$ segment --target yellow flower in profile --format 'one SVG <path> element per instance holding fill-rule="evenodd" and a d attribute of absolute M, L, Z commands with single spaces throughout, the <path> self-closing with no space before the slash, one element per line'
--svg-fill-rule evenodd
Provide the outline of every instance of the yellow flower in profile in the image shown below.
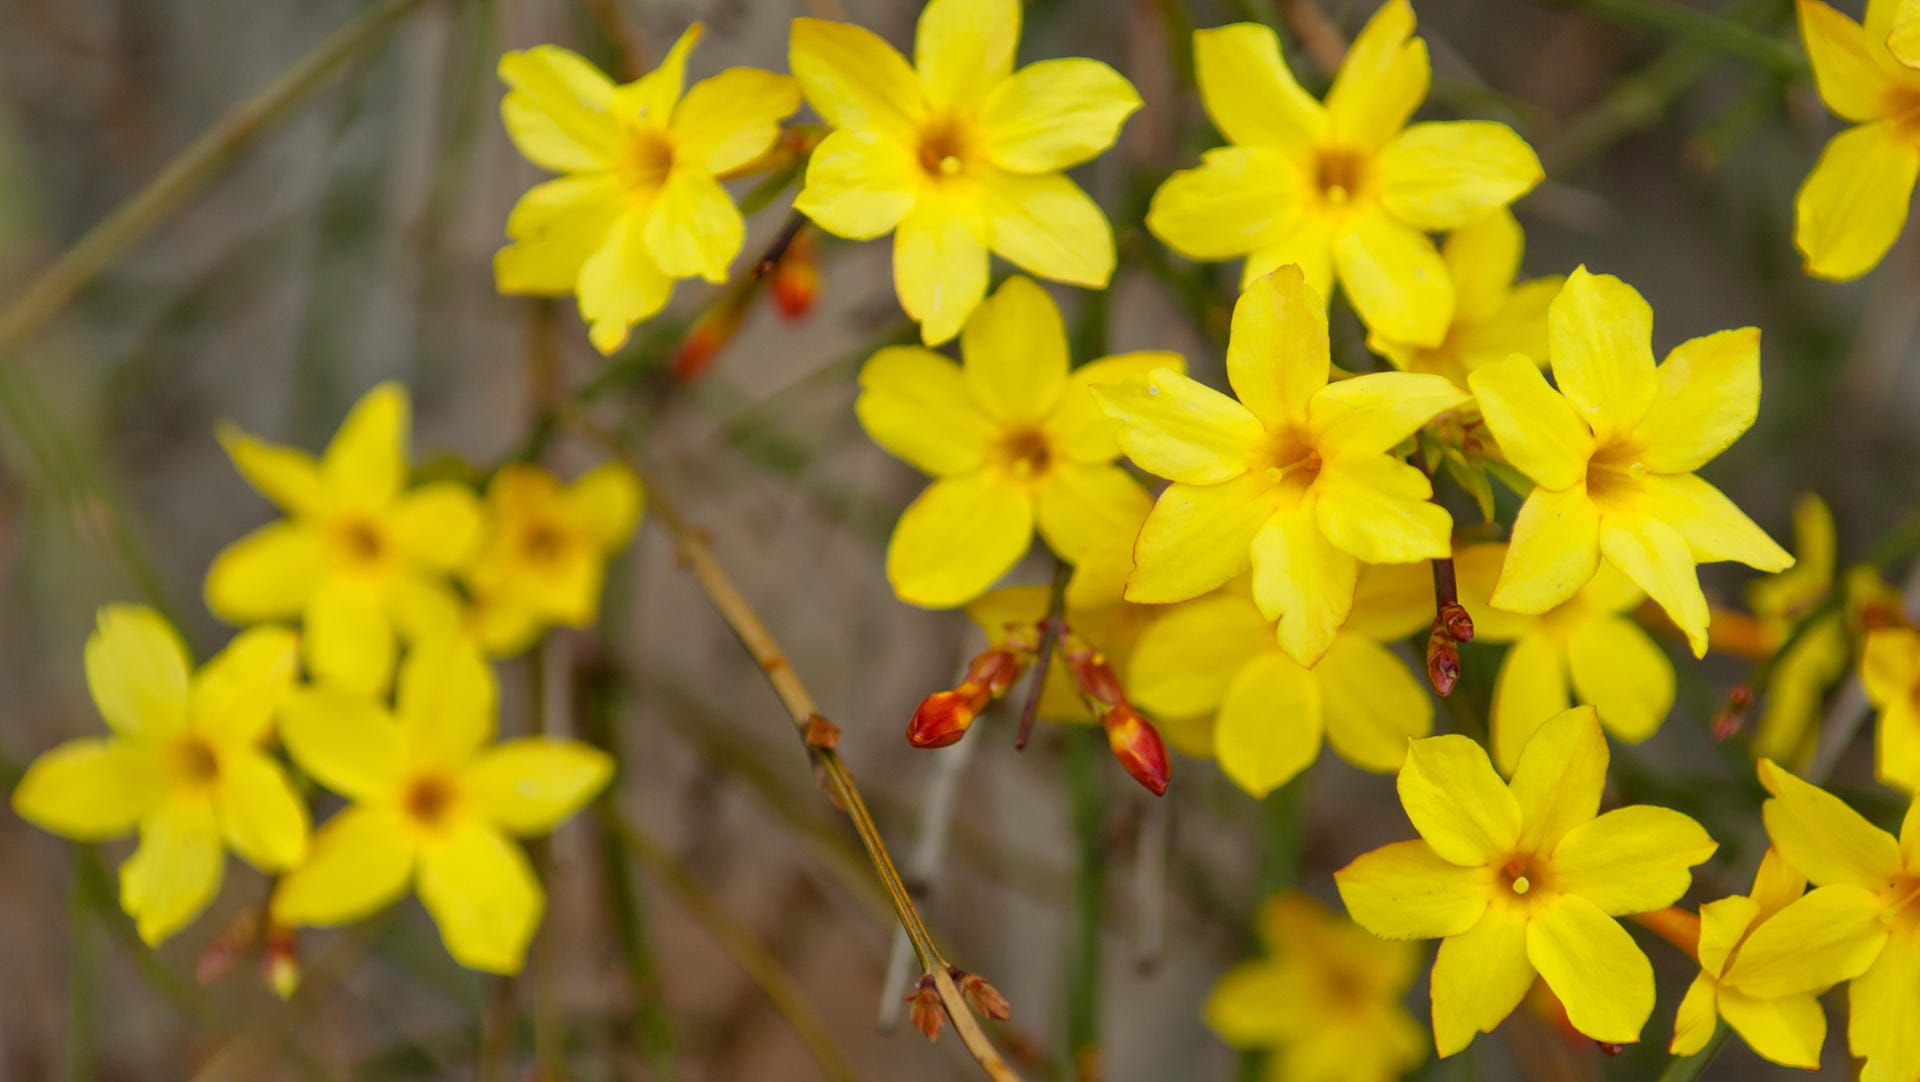
<path fill-rule="evenodd" d="M 1861 676 L 1868 698 L 1879 713 L 1876 764 L 1876 775 L 1881 782 L 1912 794 L 1920 791 L 1920 632 L 1904 626 L 1872 630 L 1866 638 L 1861 665 Z"/>
<path fill-rule="evenodd" d="M 1517 352 L 1542 361 L 1547 357 L 1547 311 L 1550 303 L 1565 281 L 1557 275 L 1518 281 L 1525 236 L 1510 211 L 1503 208 L 1451 233 L 1439 249 L 1456 297 L 1452 320 L 1438 346 L 1423 346 L 1397 341 L 1376 332 L 1368 335 L 1368 347 L 1402 371 L 1427 372 L 1445 376 L 1463 391 L 1468 390 L 1468 373 Z"/>
<path fill-rule="evenodd" d="M 298 618 L 303 625 L 302 646 L 309 672 L 318 679 L 342 683 L 371 695 L 385 689 L 391 678 L 398 630 L 411 636 L 433 626 L 457 605 L 444 577 L 469 557 L 481 522 L 477 498 L 463 486 L 447 481 L 409 488 L 409 403 L 403 388 L 385 382 L 369 392 L 352 409 L 322 458 L 254 439 L 227 425 L 218 436 L 241 476 L 288 515 L 230 544 L 214 558 L 205 583 L 205 601 L 215 616 L 235 624 Z"/>
<path fill-rule="evenodd" d="M 1524 140 L 1504 124 L 1476 121 L 1406 124 L 1426 96 L 1431 74 L 1425 42 L 1413 36 L 1415 17 L 1406 0 L 1387 0 L 1354 40 L 1323 105 L 1304 93 L 1284 63 L 1275 32 L 1263 25 L 1242 23 L 1194 33 L 1195 67 L 1203 102 L 1216 127 L 1232 145 L 1207 151 L 1198 167 L 1176 173 L 1155 193 L 1146 222 L 1153 235 L 1194 260 L 1223 260 L 1246 256 L 1242 288 L 1286 263 L 1300 265 L 1316 295 L 1329 300 L 1336 279 L 1372 333 L 1423 348 L 1442 345 L 1457 301 L 1447 268 L 1426 233 L 1464 228 L 1529 192 L 1544 177 L 1539 160 Z"/>
<path fill-rule="evenodd" d="M 887 573 L 897 595 L 908 603 L 937 609 L 962 605 L 981 595 L 1026 555 L 1036 528 L 1059 558 L 1075 564 L 1133 534 L 1151 501 L 1140 485 L 1117 464 L 1116 424 L 1104 416 L 1087 388 L 1097 383 L 1130 379 L 1153 369 L 1182 370 L 1181 357 L 1167 352 L 1128 353 L 1097 360 L 1070 371 L 1065 329 L 1053 300 L 1035 282 L 1015 275 L 974 311 L 961 335 L 962 366 L 919 346 L 888 347 L 875 354 L 861 371 L 856 413 L 869 436 L 891 453 L 936 479 L 900 516 L 887 551 Z"/>
<path fill-rule="evenodd" d="M 1276 645 L 1276 631 L 1240 586 L 1172 608 L 1143 631 L 1127 668 L 1127 683 L 1139 706 L 1155 719 L 1173 719 L 1175 729 L 1212 733 L 1210 752 L 1226 775 L 1248 793 L 1260 799 L 1313 764 L 1324 740 L 1344 759 L 1365 770 L 1388 774 L 1401 767 L 1410 740 L 1431 733 L 1434 706 L 1423 685 L 1385 643 L 1402 639 L 1431 621 L 1432 583 L 1426 564 L 1370 565 L 1360 571 L 1352 613 L 1316 666 L 1304 668 Z"/>
<path fill-rule="evenodd" d="M 468 968 L 498 973 L 517 973 L 544 908 L 544 893 L 524 852 L 512 838 L 547 834 L 597 794 L 611 777 L 613 763 L 602 751 L 577 742 L 540 736 L 492 745 L 497 704 L 494 678 L 476 651 L 448 636 L 415 647 L 402 667 L 394 712 L 367 697 L 332 685 L 298 689 L 283 707 L 279 730 L 294 760 L 316 780 L 353 803 L 316 832 L 308 859 L 281 880 L 271 900 L 272 917 L 283 924 L 333 926 L 363 918 L 416 889 L 453 957 Z"/>
<path fill-rule="evenodd" d="M 607 560 L 630 540 L 643 506 L 639 482 L 626 466 L 609 462 L 563 487 L 551 473 L 534 465 L 514 464 L 501 468 L 489 482 L 486 495 L 487 519 L 478 553 L 463 574 L 476 601 L 468 611 L 470 628 L 487 651 L 500 656 L 521 652 L 549 625 L 584 628 L 596 619 Z"/>
<path fill-rule="evenodd" d="M 1770 931 L 1767 952 L 1777 958 L 1776 974 L 1817 987 L 1849 979 L 1849 1049 L 1867 1061 L 1859 1077 L 1867 1082 L 1920 1078 L 1920 899 L 1920 800 L 1909 805 L 1897 838 L 1872 825 L 1835 796 L 1762 759 L 1758 775 L 1771 796 L 1762 809 L 1769 837 L 1789 865 L 1817 886 L 1795 905 L 1803 919 L 1787 923 L 1780 914 L 1756 932 L 1742 951 L 1750 954 Z"/>
<path fill-rule="evenodd" d="M 594 346 L 605 355 L 624 344 L 633 325 L 654 315 L 667 303 L 676 278 L 697 277 L 722 283 L 745 238 L 743 216 L 717 179 L 762 155 L 778 138 L 780 121 L 799 107 L 798 89 L 789 77 L 743 66 L 729 69 L 682 91 L 687 55 L 703 34 L 697 22 L 680 37 L 659 67 L 635 82 L 618 86 L 592 64 L 569 50 L 549 45 L 504 54 L 497 70 L 510 89 L 502 103 L 503 121 L 517 148 L 532 163 L 565 176 L 538 185 L 521 198 L 507 220 L 510 245 L 495 255 L 495 279 L 500 292 L 549 296 L 576 294 Z"/>
<path fill-rule="evenodd" d="M 1662 607 L 1688 638 L 1696 658 L 1706 651 L 1709 610 L 1695 571 L 1698 563 L 1732 560 L 1769 572 L 1785 569 L 1794 560 L 1716 488 L 1693 473 L 1744 434 L 1756 416 L 1760 392 L 1758 330 L 1750 326 L 1683 341 L 1657 368 L 1651 351 L 1652 311 L 1640 294 L 1613 276 L 1590 274 L 1584 266 L 1576 269 L 1549 308 L 1550 361 L 1559 392 L 1549 387 L 1534 361 L 1518 356 L 1483 366 L 1468 378 L 1483 416 L 1508 461 L 1536 483 L 1521 509 L 1491 604 L 1515 613 L 1542 613 L 1562 604 L 1593 578 L 1603 557 Z"/>
<path fill-rule="evenodd" d="M 1477 1033 L 1491 1033 L 1519 1004 L 1539 974 L 1565 1007 L 1570 1024 L 1582 1034 L 1605 1043 L 1635 1043 L 1652 1009 L 1655 991 L 1651 964 L 1615 917 L 1662 909 L 1682 896 L 1691 882 L 1690 868 L 1708 859 L 1717 846 L 1693 819 L 1669 809 L 1637 804 L 1597 815 L 1610 756 L 1593 707 L 1576 707 L 1544 722 L 1522 751 L 1510 783 L 1503 783 L 1479 745 L 1453 733 L 1412 742 L 1397 782 L 1401 801 L 1421 838 L 1377 848 L 1334 874 L 1348 912 L 1360 925 L 1386 939 L 1442 939 L 1431 977 L 1432 1020 L 1437 1049 L 1443 1058 L 1465 1048 Z"/>
<path fill-rule="evenodd" d="M 1843 610 L 1815 619 L 1785 653 L 1774 660 L 1752 746 L 1753 755 L 1794 764 L 1812 754 L 1814 733 L 1824 694 L 1845 672 L 1851 655 L 1848 631 L 1849 613 Z M 1836 539 L 1832 513 L 1818 496 L 1807 492 L 1798 499 L 1793 508 L 1795 566 L 1749 584 L 1745 594 L 1769 649 L 1780 650 L 1798 622 L 1829 597 L 1835 587 Z M 1850 575 L 1846 591 L 1871 590 L 1871 579 Z"/>
<path fill-rule="evenodd" d="M 1830 111 L 1855 125 L 1833 137 L 1796 196 L 1795 244 L 1804 256 L 1806 273 L 1821 278 L 1851 281 L 1874 268 L 1901 234 L 1920 172 L 1920 136 L 1912 120 L 1920 105 L 1920 74 L 1901 65 L 1889 48 L 1898 0 L 1873 0 L 1867 5 L 1865 27 L 1820 0 L 1798 0 L 1799 22 L 1818 90 Z M 1906 39 L 1920 45 L 1920 34 Z M 1909 56 L 1920 57 L 1909 45 Z"/>
<path fill-rule="evenodd" d="M 1492 759 L 1503 772 L 1511 772 L 1529 738 L 1541 723 L 1577 702 L 1596 707 L 1603 727 L 1617 739 L 1635 744 L 1656 732 L 1674 705 L 1675 674 L 1672 662 L 1630 614 L 1645 595 L 1621 574 L 1603 563 L 1590 582 L 1568 599 L 1543 614 L 1529 615 L 1504 612 L 1487 601 L 1508 551 L 1506 544 L 1490 543 L 1466 547 L 1455 554 L 1460 597 L 1472 617 L 1476 641 L 1512 643 L 1496 676 L 1491 713 Z"/>
<path fill-rule="evenodd" d="M 1251 568 L 1253 596 L 1265 618 L 1279 621 L 1277 640 L 1298 664 L 1311 667 L 1325 653 L 1352 606 L 1359 563 L 1407 563 L 1445 557 L 1450 553 L 1451 516 L 1431 500 L 1432 486 L 1422 472 L 1394 457 L 1392 451 L 1434 416 L 1468 400 L 1442 376 L 1399 372 L 1369 374 L 1329 384 L 1330 358 L 1325 306 L 1294 265 L 1253 282 L 1235 304 L 1225 367 L 1238 401 L 1169 369 L 1154 370 L 1144 382 L 1093 388 L 1108 414 L 1123 422 L 1119 445 L 1138 466 L 1169 481 L 1140 532 L 1126 597 L 1140 603 L 1165 603 L 1197 598 Z"/>
<path fill-rule="evenodd" d="M 1411 943 L 1382 941 L 1300 892 L 1287 892 L 1268 899 L 1257 917 L 1257 927 L 1272 957 L 1243 963 L 1228 971 L 1214 987 L 1204 1006 L 1208 1026 L 1237 1049 L 1272 1049 L 1271 1078 L 1320 1082 L 1395 1082 L 1425 1058 L 1425 1034 L 1401 1003 L 1421 964 L 1421 952 Z"/>
<path fill-rule="evenodd" d="M 1022 20 L 1021 0 L 931 0 L 919 16 L 913 66 L 882 39 L 857 25 L 810 18 L 795 19 L 790 37 L 790 67 L 813 108 L 835 129 L 813 151 L 795 208 L 832 234 L 861 241 L 894 231 L 894 284 L 901 304 L 930 346 L 952 339 L 987 292 L 990 250 L 1037 277 L 1089 288 L 1106 287 L 1116 261 L 1111 227 L 1097 204 L 1061 171 L 1094 158 L 1113 144 L 1124 121 L 1142 104 L 1131 84 L 1106 64 L 1080 57 L 1048 60 L 1013 69 Z"/>
<path fill-rule="evenodd" d="M 227 847 L 264 872 L 279 872 L 296 864 L 307 849 L 308 813 L 278 765 L 261 751 L 275 711 L 293 685 L 299 662 L 295 635 L 285 628 L 261 627 L 243 632 L 197 672 L 177 634 L 157 613 L 144 607 L 117 605 L 100 610 L 97 629 L 86 643 L 85 668 L 91 695 L 113 735 L 73 740 L 42 755 L 28 768 L 11 799 L 20 817 L 51 832 L 82 841 L 105 841 L 139 829 L 140 845 L 120 869 L 121 902 L 145 942 L 156 946 L 199 914 L 219 891 Z"/>

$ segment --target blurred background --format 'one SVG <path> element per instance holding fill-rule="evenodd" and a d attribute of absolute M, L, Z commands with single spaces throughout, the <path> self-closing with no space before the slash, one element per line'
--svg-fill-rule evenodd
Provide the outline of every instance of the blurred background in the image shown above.
<path fill-rule="evenodd" d="M 9 787 L 33 755 L 99 727 L 81 675 L 81 646 L 100 603 L 147 600 L 175 617 L 202 658 L 229 634 L 204 611 L 198 585 L 215 550 L 272 515 L 225 462 L 211 430 L 224 417 L 268 437 L 317 449 L 366 387 L 391 377 L 413 388 L 417 463 L 452 455 L 486 468 L 526 441 L 539 379 L 600 386 L 598 403 L 644 446 L 821 700 L 895 855 L 922 875 L 924 913 L 954 963 L 990 977 L 1015 1008 L 996 1036 L 1030 1078 L 1076 1078 L 1068 1033 L 1091 1039 L 1113 1081 L 1263 1077 L 1204 1027 L 1199 1005 L 1220 973 L 1256 950 L 1250 917 L 1262 897 L 1288 883 L 1333 902 L 1331 869 L 1409 831 L 1389 783 L 1333 759 L 1260 804 L 1201 762 L 1179 759 L 1171 792 L 1156 803 L 1078 730 L 1049 729 L 1019 754 L 1004 710 L 957 751 L 913 752 L 901 732 L 919 698 L 950 683 L 981 641 L 963 614 L 918 612 L 894 600 L 882 570 L 886 531 L 922 480 L 865 439 L 850 410 L 858 362 L 901 332 L 885 244 L 822 243 L 819 303 L 796 324 L 759 305 L 700 382 L 663 394 L 659 371 L 676 336 L 718 288 L 685 283 L 668 314 L 611 362 L 592 354 L 572 308 L 496 296 L 490 267 L 511 202 L 540 177 L 505 140 L 494 63 L 504 49 L 563 42 L 612 69 L 623 52 L 652 63 L 690 20 L 709 23 L 689 78 L 741 63 L 784 71 L 787 20 L 840 9 L 822 0 L 424 0 L 303 104 L 236 153 L 201 192 L 101 273 L 55 321 L 0 356 L 0 769 Z M 625 758 L 616 798 L 645 845 L 626 848 L 588 813 L 552 840 L 549 912 L 527 977 L 506 986 L 455 967 L 413 900 L 363 932 L 304 934 L 312 993 L 280 1006 L 247 962 L 210 984 L 195 979 L 206 948 L 268 885 L 236 862 L 216 908 L 155 954 L 142 949 L 113 903 L 113 870 L 128 846 L 77 847 L 0 813 L 0 1078 L 467 1078 L 502 998 L 521 1004 L 505 1035 L 518 1076 L 579 1078 L 802 1079 L 819 1076 L 800 1039 L 739 966 L 741 950 L 784 975 L 862 1079 L 973 1078 L 951 1036 L 931 1046 L 904 1024 L 886 970 L 892 920 L 844 821 L 821 795 L 775 699 L 649 523 L 610 582 L 607 633 L 567 637 L 547 658 L 578 708 L 599 672 L 622 674 L 610 716 Z M 1795 494 L 1818 490 L 1835 509 L 1842 561 L 1859 556 L 1914 508 L 1920 434 L 1916 247 L 1904 242 L 1865 281 L 1841 286 L 1805 278 L 1791 242 L 1793 193 L 1836 124 L 1812 92 L 1788 0 L 1455 0 L 1417 5 L 1436 74 L 1425 116 L 1507 120 L 1539 150 L 1550 180 L 1516 208 L 1529 236 L 1528 276 L 1588 265 L 1633 282 L 1654 304 L 1657 354 L 1688 337 L 1747 323 L 1762 327 L 1766 386 L 1758 425 L 1706 473 L 1783 542 Z M 0 0 L 0 308 L 190 141 L 364 9 L 352 0 Z M 1214 379 L 1238 266 L 1195 267 L 1169 255 L 1139 227 L 1152 187 L 1217 141 L 1191 90 L 1189 29 L 1249 18 L 1281 26 L 1295 70 L 1316 93 L 1327 83 L 1298 34 L 1357 29 L 1372 0 L 1034 0 L 1020 59 L 1086 54 L 1112 62 L 1146 98 L 1114 151 L 1076 174 L 1114 217 L 1122 257 L 1108 310 L 1110 349 L 1174 348 Z M 1615 752 L 1617 799 L 1666 802 L 1696 815 L 1724 845 L 1690 898 L 1744 891 L 1763 846 L 1752 774 L 1710 741 L 1707 722 L 1748 662 L 1682 663 L 1678 708 L 1657 739 Z M 1523 1011 L 1465 1056 L 1421 1069 L 1429 1078 L 1653 1078 L 1693 963 L 1638 930 L 1661 974 L 1661 999 L 1641 1045 L 1609 1058 Z M 1896 814 L 1860 740 L 1836 773 L 1836 789 L 1883 823 Z M 917 3 L 844 0 L 844 14 L 907 46 Z M 953 793 L 951 839 L 937 868 L 916 865 L 931 793 Z M 504 729 L 525 726 L 531 673 L 509 662 Z M 1464 699 L 1485 704 L 1495 650 L 1468 649 Z M 1756 1079 L 1769 1069 L 1733 1042 L 1707 1077 Z M 788 193 L 754 218 L 741 267 L 779 231 Z M 1737 605 L 1745 569 L 1707 568 L 1709 594 Z M 594 448 L 560 441 L 548 461 L 574 473 L 599 460 Z M 1364 368 L 1357 324 L 1336 320 L 1336 355 Z M 724 950 L 709 933 L 715 918 L 733 924 L 747 946 Z M 1072 326 L 1097 300 L 1058 289 Z M 1827 1066 L 1848 1071 L 1836 1023 Z M 1424 976 L 1408 1004 L 1424 1021 Z"/>

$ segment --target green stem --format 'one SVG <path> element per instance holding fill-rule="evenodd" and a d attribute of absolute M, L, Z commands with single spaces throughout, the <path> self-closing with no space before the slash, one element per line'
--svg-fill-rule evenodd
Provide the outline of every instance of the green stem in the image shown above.
<path fill-rule="evenodd" d="M 1102 1077 L 1100 1062 L 1100 991 L 1102 980 L 1102 939 L 1105 875 L 1105 840 L 1104 739 L 1099 729 L 1069 731 L 1065 763 L 1071 817 L 1077 852 L 1073 921 L 1068 939 L 1067 1050 L 1075 1079 L 1092 1080 Z"/>
<path fill-rule="evenodd" d="M 1728 1041 L 1732 1031 L 1726 1024 L 1717 1024 L 1715 1032 L 1704 1047 L 1690 1056 L 1673 1059 L 1659 1077 L 1659 1082 L 1693 1082 L 1698 1079 Z"/>
<path fill-rule="evenodd" d="M 63 1077 L 71 1082 L 84 1082 L 95 1077 L 97 1068 L 95 1052 L 98 1046 L 97 930 L 91 920 L 91 895 L 83 881 L 83 873 L 76 867 L 69 897 L 70 947 L 68 986 L 68 1005 Z"/>

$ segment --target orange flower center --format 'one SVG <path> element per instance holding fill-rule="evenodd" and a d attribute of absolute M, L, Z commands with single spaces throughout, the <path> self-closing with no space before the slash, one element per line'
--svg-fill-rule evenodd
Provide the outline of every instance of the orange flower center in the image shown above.
<path fill-rule="evenodd" d="M 1525 854 L 1513 854 L 1501 868 L 1497 881 L 1513 899 L 1518 900 L 1537 894 L 1544 888 L 1544 869 L 1536 865 L 1532 856 Z"/>
<path fill-rule="evenodd" d="M 1053 455 L 1050 445 L 1043 433 L 1029 428 L 1010 433 L 1001 440 L 997 449 L 999 458 L 1009 472 L 1022 479 L 1036 479 L 1045 475 L 1051 464 Z"/>
<path fill-rule="evenodd" d="M 1887 896 L 1889 900 L 1885 912 L 1885 918 L 1901 929 L 1907 931 L 1920 930 L 1920 875 L 1904 873 L 1896 877 Z"/>
<path fill-rule="evenodd" d="M 923 172 L 929 177 L 936 180 L 958 176 L 966 172 L 972 153 L 972 140 L 965 126 L 953 117 L 936 117 L 928 120 L 919 133 L 918 159 Z"/>
<path fill-rule="evenodd" d="M 1632 498 L 1642 490 L 1648 470 L 1638 447 L 1623 439 L 1599 448 L 1589 461 L 1587 479 L 1589 497 L 1597 502 L 1618 501 Z"/>
<path fill-rule="evenodd" d="M 403 804 L 407 815 L 422 827 L 430 830 L 442 827 L 454 804 L 456 795 L 454 787 L 448 779 L 435 775 L 426 775 L 417 778 L 407 787 Z"/>
<path fill-rule="evenodd" d="M 1322 466 L 1322 460 L 1317 450 L 1292 429 L 1280 428 L 1269 431 L 1269 441 L 1263 456 L 1256 464 L 1256 468 L 1264 468 L 1264 475 L 1269 482 L 1275 484 L 1285 482 L 1303 488 L 1312 484 Z"/>
<path fill-rule="evenodd" d="M 635 187 L 651 189 L 663 185 L 674 164 L 674 150 L 671 140 L 663 130 L 643 129 L 632 134 L 622 169 L 628 183 Z"/>
<path fill-rule="evenodd" d="M 196 788 L 210 786 L 218 780 L 220 773 L 218 756 L 211 745 L 200 736 L 187 735 L 171 744 L 168 750 L 168 761 L 174 775 L 184 785 Z"/>
<path fill-rule="evenodd" d="M 533 524 L 522 534 L 520 547 L 523 557 L 529 562 L 537 564 L 553 563 L 563 555 L 567 547 L 567 535 L 551 522 L 541 521 Z"/>
<path fill-rule="evenodd" d="M 1362 195 L 1368 181 L 1368 156 L 1362 152 L 1341 148 L 1325 148 L 1316 153 L 1313 169 L 1313 185 L 1323 201 L 1335 205 L 1345 205 Z"/>
<path fill-rule="evenodd" d="M 335 532 L 335 539 L 339 551 L 346 562 L 358 565 L 369 565 L 379 562 L 386 550 L 385 540 L 373 522 L 363 519 L 352 519 L 340 523 Z"/>

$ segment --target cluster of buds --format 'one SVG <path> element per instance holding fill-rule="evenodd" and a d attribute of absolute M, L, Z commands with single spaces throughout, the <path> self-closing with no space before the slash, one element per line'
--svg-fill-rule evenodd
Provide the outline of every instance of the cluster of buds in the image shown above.
<path fill-rule="evenodd" d="M 1733 687 L 1721 709 L 1714 716 L 1711 726 L 1713 739 L 1722 742 L 1729 739 L 1740 731 L 1754 699 L 1751 688 L 1744 684 Z"/>
<path fill-rule="evenodd" d="M 289 999 L 297 989 L 301 976 L 298 942 L 292 929 L 272 923 L 261 912 L 249 909 L 233 920 L 210 941 L 197 958 L 195 970 L 196 981 L 203 985 L 211 984 L 225 976 L 237 963 L 258 951 L 262 980 L 282 999 Z"/>
<path fill-rule="evenodd" d="M 1070 632 L 1063 638 L 1062 653 L 1077 688 L 1097 717 L 1107 737 L 1110 751 L 1132 777 L 1156 796 L 1163 795 L 1170 781 L 1170 765 L 1164 742 L 1152 724 L 1132 706 L 1125 696 L 1120 679 L 1102 652 Z"/>
<path fill-rule="evenodd" d="M 980 1016 L 997 1021 L 1008 1021 L 1011 1016 L 1010 1004 L 998 990 L 983 977 L 949 965 L 946 971 L 970 1009 Z M 946 1010 L 941 1000 L 934 975 L 929 973 L 922 976 L 904 998 L 909 1004 L 910 1023 L 930 1041 L 936 1041 L 945 1018 Z"/>
<path fill-rule="evenodd" d="M 916 709 L 907 729 L 908 741 L 916 748 L 939 748 L 958 742 L 981 712 L 992 702 L 1002 698 L 1033 662 L 1039 650 L 1040 636 L 1039 625 L 1012 627 L 1008 635 L 971 659 L 965 678 L 956 687 L 927 696 Z"/>
<path fill-rule="evenodd" d="M 1470 615 L 1456 599 L 1442 602 L 1431 627 L 1426 654 L 1426 664 L 1430 682 L 1436 693 L 1444 697 L 1451 693 L 1460 675 L 1459 645 L 1472 640 L 1474 631 Z"/>

